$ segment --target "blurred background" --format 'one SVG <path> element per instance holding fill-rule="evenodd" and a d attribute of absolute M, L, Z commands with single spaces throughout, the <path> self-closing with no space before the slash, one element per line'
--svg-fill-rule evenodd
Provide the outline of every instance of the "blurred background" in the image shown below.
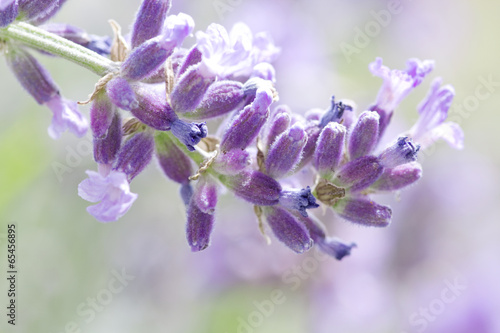
<path fill-rule="evenodd" d="M 426 94 L 432 79 L 438 76 L 455 87 L 456 94 L 449 117 L 465 130 L 465 149 L 457 152 L 441 142 L 422 158 L 424 177 L 416 185 L 396 196 L 376 198 L 392 207 L 394 213 L 392 226 L 384 229 L 360 228 L 327 214 L 321 218 L 332 233 L 345 240 L 359 244 L 342 262 L 321 257 L 313 251 L 299 257 L 275 241 L 268 247 L 258 230 L 251 206 L 229 195 L 221 197 L 211 246 L 201 253 L 191 253 L 185 239 L 185 215 L 176 184 L 166 180 L 154 162 L 132 183 L 131 190 L 140 197 L 120 221 L 102 225 L 85 212 L 88 204 L 77 195 L 77 184 L 85 178 L 85 170 L 93 168 L 90 138 L 78 139 L 66 132 L 58 142 L 49 139 L 46 130 L 52 118 L 49 110 L 39 106 L 21 88 L 4 62 L 0 61 L 0 255 L 2 273 L 5 269 L 7 224 L 17 223 L 18 265 L 17 332 L 85 332 L 263 333 L 272 332 L 357 333 L 410 333 L 415 332 L 500 333 L 500 172 L 499 125 L 500 88 L 499 1 L 442 0 L 398 1 L 400 13 L 382 16 L 395 1 L 247 0 L 174 1 L 171 13 L 186 12 L 194 18 L 197 30 L 203 30 L 214 21 L 229 28 L 238 21 L 246 22 L 254 32 L 269 31 L 282 52 L 275 64 L 280 101 L 300 114 L 314 107 L 327 108 L 331 94 L 354 100 L 361 110 L 374 100 L 382 81 L 369 73 L 367 65 L 380 55 L 390 68 L 404 68 L 407 58 L 435 59 L 435 72 L 406 98 L 395 115 L 389 138 L 409 128 L 417 118 L 416 106 Z M 127 32 L 140 0 L 69 0 L 53 21 L 75 24 L 90 33 L 102 35 L 111 33 L 107 20 L 113 17 Z M 92 90 L 97 77 L 71 63 L 39 55 L 67 98 L 83 101 Z M 7 282 L 1 275 L 2 308 L 5 313 Z M 1 332 L 11 331 L 2 312 Z M 88 106 L 81 109 L 88 116 Z"/>

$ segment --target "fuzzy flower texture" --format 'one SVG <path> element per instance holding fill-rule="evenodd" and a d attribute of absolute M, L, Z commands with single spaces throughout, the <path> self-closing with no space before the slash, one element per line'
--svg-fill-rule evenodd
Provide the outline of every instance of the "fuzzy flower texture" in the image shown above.
<path fill-rule="evenodd" d="M 78 193 L 83 199 L 97 203 L 86 210 L 100 222 L 116 221 L 126 213 L 137 198 L 130 190 L 130 183 L 155 157 L 166 177 L 180 184 L 180 194 L 187 210 L 187 241 L 193 252 L 208 248 L 215 221 L 218 197 L 222 186 L 253 206 L 262 233 L 270 229 L 276 238 L 296 253 L 303 253 L 313 246 L 339 260 L 348 255 L 355 245 L 326 234 L 326 229 L 310 210 L 322 206 L 330 208 L 343 219 L 362 226 L 385 227 L 391 223 L 391 207 L 379 204 L 372 199 L 372 194 L 398 191 L 416 182 L 422 175 L 422 167 L 417 161 L 417 154 L 442 138 L 457 150 L 463 147 L 463 132 L 457 124 L 445 121 L 455 92 L 450 85 L 441 85 L 441 78 L 435 79 L 427 96 L 418 107 L 419 119 L 413 127 L 393 140 L 381 140 L 399 103 L 433 70 L 434 61 L 409 59 L 405 70 L 391 70 L 378 58 L 368 66 L 372 74 L 381 78 L 383 82 L 374 103 L 359 112 L 351 101 L 332 99 L 327 110 L 312 109 L 303 116 L 294 114 L 288 106 L 276 103 L 275 70 L 271 64 L 280 52 L 267 33 L 253 34 L 245 24 L 239 22 L 229 31 L 217 24 L 212 24 L 204 31 L 195 32 L 196 42 L 191 48 L 182 48 L 183 40 L 194 31 L 194 20 L 186 14 L 168 15 L 171 0 L 143 0 L 130 33 L 123 38 L 117 28 L 115 38 L 92 36 L 74 26 L 44 22 L 56 13 L 63 1 L 0 0 L 0 27 L 25 21 L 83 46 L 101 55 L 109 56 L 117 69 L 99 80 L 91 99 L 90 120 L 97 171 L 87 171 L 88 177 L 78 186 Z M 5 46 L 7 62 L 24 88 L 40 103 L 49 107 L 55 116 L 49 129 L 50 137 L 57 138 L 67 129 L 81 137 L 89 126 L 74 102 L 64 99 L 47 72 L 21 43 L 1 39 L 1 27 L 0 40 Z M 205 122 L 223 117 L 216 136 L 209 135 Z"/>

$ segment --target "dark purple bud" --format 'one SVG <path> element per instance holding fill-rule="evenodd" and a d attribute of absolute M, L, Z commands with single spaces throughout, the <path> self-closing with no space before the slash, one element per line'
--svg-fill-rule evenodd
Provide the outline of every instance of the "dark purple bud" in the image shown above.
<path fill-rule="evenodd" d="M 96 138 L 104 138 L 107 134 L 107 132 L 115 115 L 116 107 L 112 104 L 107 95 L 104 91 L 100 91 L 94 98 L 90 108 L 90 124 L 93 135 Z"/>
<path fill-rule="evenodd" d="M 44 67 L 32 56 L 24 50 L 16 48 L 9 48 L 9 52 L 6 53 L 6 58 L 9 65 L 18 80 L 21 84 L 39 104 L 44 104 L 53 98 L 58 92 L 58 88 Z"/>
<path fill-rule="evenodd" d="M 379 178 L 383 171 L 383 167 L 380 163 L 377 157 L 371 156 L 363 156 L 342 166 L 336 176 L 336 183 L 341 186 L 346 187 L 350 187 L 351 192 L 363 190 L 375 182 Z"/>
<path fill-rule="evenodd" d="M 270 120 L 268 121 L 266 125 L 263 129 L 263 134 L 261 134 L 263 138 L 264 145 L 268 148 L 273 144 L 277 137 L 288 129 L 290 125 L 291 121 L 291 112 L 288 106 L 284 105 L 278 105 L 273 111 L 270 116 Z"/>
<path fill-rule="evenodd" d="M 262 62 L 254 66 L 251 76 L 251 77 L 255 77 L 270 81 L 270 82 L 275 83 L 276 81 L 276 75 L 274 67 L 270 64 L 266 62 Z"/>
<path fill-rule="evenodd" d="M 275 236 L 288 247 L 298 254 L 303 253 L 309 250 L 313 244 L 312 240 L 306 227 L 298 221 L 296 217 L 284 209 L 277 206 L 265 207 L 264 212 L 268 223 Z"/>
<path fill-rule="evenodd" d="M 320 122 L 319 126 L 322 127 L 326 126 L 329 122 L 339 122 L 342 118 L 344 114 L 345 111 L 352 111 L 352 107 L 341 102 L 336 103 L 335 101 L 335 97 L 333 95 L 331 98 L 331 105 L 329 109 L 325 112 L 320 121 Z"/>
<path fill-rule="evenodd" d="M 205 249 L 209 246 L 210 240 L 210 236 L 213 228 L 214 222 L 214 215 L 202 212 L 196 204 L 196 200 L 194 200 L 194 194 L 189 203 L 187 214 L 187 222 L 186 231 L 188 244 L 190 245 L 192 251 L 195 252 L 201 251 Z"/>
<path fill-rule="evenodd" d="M 387 148 L 379 155 L 380 163 L 386 168 L 392 168 L 402 164 L 413 162 L 417 160 L 417 153 L 420 149 L 420 145 L 416 144 L 415 146 L 410 138 L 406 137 L 399 137 L 396 142 Z"/>
<path fill-rule="evenodd" d="M 13 22 L 16 18 L 18 14 L 18 1 L 16 0 L 4 0 L 0 1 L 0 28 L 1 28 L 5 27 Z"/>
<path fill-rule="evenodd" d="M 189 177 L 193 174 L 192 165 L 190 158 L 173 142 L 168 133 L 164 132 L 157 132 L 155 135 L 155 141 L 156 153 L 160 166 L 167 177 L 181 184 L 187 184 L 189 181 Z"/>
<path fill-rule="evenodd" d="M 115 105 L 124 110 L 130 111 L 139 107 L 139 103 L 132 87 L 127 80 L 121 77 L 115 77 L 108 82 L 106 86 L 106 90 L 110 99 L 113 103 Z"/>
<path fill-rule="evenodd" d="M 201 62 L 202 56 L 201 52 L 195 47 L 193 47 L 185 56 L 178 70 L 177 71 L 177 77 L 179 77 L 183 75 L 189 67 L 196 65 Z"/>
<path fill-rule="evenodd" d="M 231 190 L 238 196 L 255 205 L 267 206 L 279 204 L 281 189 L 281 185 L 274 179 L 258 171 L 244 171 L 236 175 L 232 176 L 221 175 L 219 178 L 223 184 L 227 186 Z"/>
<path fill-rule="evenodd" d="M 217 202 L 217 186 L 214 180 L 209 177 L 211 176 L 202 176 L 199 180 L 195 187 L 193 195 L 192 200 L 194 200 L 197 206 L 203 213 L 210 214 L 214 213 Z"/>
<path fill-rule="evenodd" d="M 284 176 L 293 171 L 299 162 L 301 158 L 302 151 L 307 141 L 307 136 L 305 131 L 300 123 L 296 123 L 286 131 L 277 137 L 275 141 L 270 148 L 265 163 L 266 171 L 272 178 L 279 178 Z"/>
<path fill-rule="evenodd" d="M 392 214 L 390 207 L 378 204 L 368 198 L 346 198 L 338 201 L 332 208 L 343 218 L 351 222 L 365 226 L 384 227 L 390 225 Z"/>
<path fill-rule="evenodd" d="M 184 114 L 183 116 L 194 119 L 206 119 L 223 115 L 229 113 L 242 105 L 244 101 L 244 92 L 242 88 L 243 86 L 240 82 L 225 80 L 215 82 L 209 87 L 200 103 L 196 108 L 194 112 Z"/>
<path fill-rule="evenodd" d="M 299 190 L 295 189 L 289 190 L 283 190 L 280 194 L 279 203 L 283 206 L 291 210 L 297 210 L 302 216 L 307 217 L 308 215 L 305 209 L 316 208 L 320 206 L 316 202 L 316 198 L 312 194 L 309 185 L 307 188 Z"/>
<path fill-rule="evenodd" d="M 40 28 L 64 38 L 69 40 L 75 43 L 85 47 L 99 54 L 103 55 L 107 55 L 110 53 L 112 40 L 109 36 L 102 36 L 90 35 L 82 29 L 72 25 L 61 23 L 48 23 L 40 26 Z"/>
<path fill-rule="evenodd" d="M 240 172 L 250 165 L 251 161 L 250 154 L 245 150 L 238 149 L 234 149 L 224 153 L 220 153 L 212 165 L 212 168 L 216 171 L 223 174 L 230 175 L 234 175 Z"/>
<path fill-rule="evenodd" d="M 329 122 L 323 129 L 318 139 L 316 148 L 314 154 L 314 165 L 320 176 L 329 180 L 333 174 L 337 169 L 342 159 L 345 145 L 346 129 L 343 125 L 335 122 Z"/>
<path fill-rule="evenodd" d="M 115 160 L 117 154 L 121 146 L 122 134 L 122 125 L 121 118 L 118 112 L 113 112 L 111 122 L 110 124 L 104 133 L 104 136 L 99 137 L 95 136 L 93 140 L 94 148 L 94 158 L 97 163 L 104 165 L 111 165 Z"/>
<path fill-rule="evenodd" d="M 19 11 L 21 14 L 23 20 L 33 24 L 38 25 L 48 20 L 56 14 L 59 10 L 65 0 L 19 0 Z"/>
<path fill-rule="evenodd" d="M 185 144 L 189 151 L 193 151 L 195 150 L 194 146 L 198 144 L 202 138 L 206 137 L 208 133 L 206 123 L 188 123 L 178 119 L 173 122 L 171 127 L 171 131 L 181 142 Z"/>
<path fill-rule="evenodd" d="M 173 122 L 178 119 L 178 117 L 167 102 L 163 94 L 159 95 L 147 88 L 141 86 L 135 90 L 136 95 L 139 105 L 137 108 L 131 110 L 132 114 L 145 124 L 153 128 L 161 131 L 170 130 Z"/>
<path fill-rule="evenodd" d="M 414 183 L 421 178 L 422 174 L 422 169 L 419 163 L 414 162 L 401 165 L 394 168 L 386 168 L 380 177 L 375 183 L 370 186 L 370 188 L 379 191 L 394 191 L 399 190 L 410 185 Z"/>
<path fill-rule="evenodd" d="M 307 228 L 314 243 L 318 246 L 321 251 L 339 260 L 350 254 L 353 247 L 357 247 L 355 243 L 348 244 L 336 238 L 327 237 L 323 228 L 319 224 L 311 218 L 300 218 L 300 221 L 304 223 Z"/>
<path fill-rule="evenodd" d="M 168 11 L 171 6 L 171 0 L 144 0 L 136 15 L 135 21 L 132 29 L 131 42 L 132 48 L 136 47 L 148 40 L 159 35 L 162 31 L 163 25 Z"/>
<path fill-rule="evenodd" d="M 134 81 L 140 80 L 154 73 L 157 68 L 163 65 L 167 58 L 172 54 L 174 46 L 170 43 L 164 40 L 163 37 L 159 36 L 148 40 L 136 48 L 132 50 L 121 66 L 121 75 L 126 79 Z"/>
<path fill-rule="evenodd" d="M 184 113 L 194 111 L 203 98 L 209 87 L 214 81 L 214 78 L 204 76 L 199 65 L 192 66 L 180 77 L 170 96 L 173 109 L 178 113 Z"/>
<path fill-rule="evenodd" d="M 185 204 L 186 208 L 188 206 L 193 194 L 193 190 L 191 185 L 188 181 L 187 183 L 182 184 L 180 188 L 180 194 L 184 204 Z"/>
<path fill-rule="evenodd" d="M 221 146 L 221 150 L 224 152 L 237 148 L 244 149 L 256 138 L 260 130 L 266 121 L 269 115 L 269 107 L 273 100 L 271 92 L 268 90 L 258 90 L 256 96 L 256 97 L 252 104 L 245 107 L 233 120 L 229 125 L 223 135 Z"/>
<path fill-rule="evenodd" d="M 114 169 L 123 172 L 127 175 L 129 182 L 134 178 L 148 165 L 152 158 L 154 147 L 154 139 L 152 133 L 145 131 L 136 133 L 126 141 L 120 150 Z"/>
<path fill-rule="evenodd" d="M 360 115 L 358 120 L 350 134 L 348 144 L 348 150 L 351 160 L 370 154 L 378 142 L 379 134 L 379 121 L 380 117 L 378 113 L 370 111 L 365 111 Z"/>

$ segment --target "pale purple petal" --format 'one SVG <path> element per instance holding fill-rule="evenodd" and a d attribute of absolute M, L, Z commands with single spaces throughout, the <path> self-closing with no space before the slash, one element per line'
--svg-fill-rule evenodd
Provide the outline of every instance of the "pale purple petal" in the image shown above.
<path fill-rule="evenodd" d="M 88 122 L 78 110 L 76 102 L 64 99 L 60 95 L 56 94 L 49 101 L 45 102 L 45 105 L 50 108 L 53 113 L 52 123 L 48 129 L 49 136 L 54 139 L 58 139 L 63 132 L 68 129 L 69 130 L 79 137 L 84 136 L 88 128 Z"/>
<path fill-rule="evenodd" d="M 452 122 L 445 122 L 428 132 L 425 136 L 420 139 L 419 143 L 422 145 L 423 149 L 427 148 L 440 139 L 445 140 L 452 148 L 460 150 L 464 148 L 464 135 L 463 131 L 460 126 L 456 123 Z"/>

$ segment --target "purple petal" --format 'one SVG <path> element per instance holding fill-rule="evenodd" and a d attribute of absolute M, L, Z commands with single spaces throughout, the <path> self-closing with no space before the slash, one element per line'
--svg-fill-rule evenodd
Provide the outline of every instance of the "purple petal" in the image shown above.
<path fill-rule="evenodd" d="M 52 123 L 48 129 L 49 136 L 54 139 L 59 138 L 62 133 L 67 129 L 74 133 L 78 137 L 84 136 L 88 128 L 88 122 L 78 110 L 77 103 L 63 98 L 58 94 L 44 104 L 49 107 L 53 113 Z"/>
<path fill-rule="evenodd" d="M 18 1 L 16 0 L 1 0 L 0 3 L 0 28 L 1 28 L 5 27 L 13 22 L 16 18 L 18 14 Z"/>

